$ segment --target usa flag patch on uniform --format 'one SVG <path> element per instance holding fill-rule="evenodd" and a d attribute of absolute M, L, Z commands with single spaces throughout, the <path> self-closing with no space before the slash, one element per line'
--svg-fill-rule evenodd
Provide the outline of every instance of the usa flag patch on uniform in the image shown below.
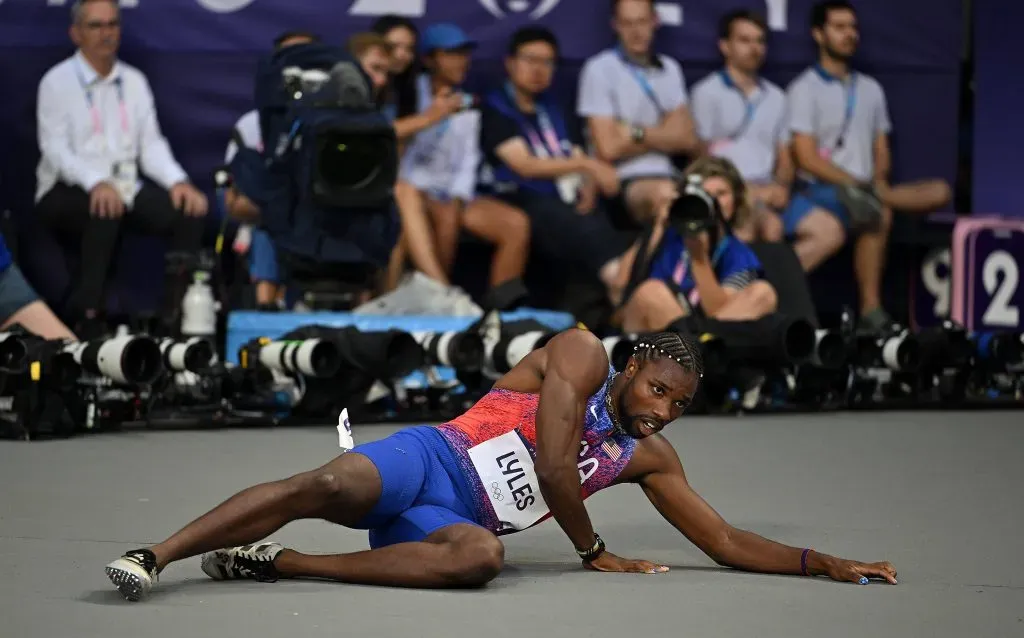
<path fill-rule="evenodd" d="M 605 441 L 601 446 L 601 448 L 608 457 L 613 461 L 617 461 L 623 453 L 621 448 L 613 441 Z"/>

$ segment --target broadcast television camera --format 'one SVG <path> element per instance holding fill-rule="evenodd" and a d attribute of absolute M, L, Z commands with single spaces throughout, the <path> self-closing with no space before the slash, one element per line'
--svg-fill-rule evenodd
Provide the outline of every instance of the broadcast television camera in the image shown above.
<path fill-rule="evenodd" d="M 393 188 L 397 178 L 397 143 L 394 128 L 377 107 L 371 81 L 354 58 L 342 48 L 312 42 L 279 49 L 260 61 L 255 93 L 265 150 L 240 148 L 228 168 L 235 187 L 261 209 L 261 227 L 269 234 L 291 283 L 336 278 L 359 286 L 385 266 L 398 236 L 398 222 L 393 200 Z"/>

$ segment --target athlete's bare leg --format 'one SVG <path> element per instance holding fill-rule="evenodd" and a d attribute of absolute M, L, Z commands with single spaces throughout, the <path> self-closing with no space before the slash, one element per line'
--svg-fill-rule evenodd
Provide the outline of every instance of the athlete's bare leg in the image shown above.
<path fill-rule="evenodd" d="M 376 468 L 368 458 L 358 453 L 346 453 L 316 470 L 243 490 L 162 542 L 142 552 L 153 552 L 149 558 L 133 551 L 107 567 L 108 575 L 129 600 L 138 600 L 148 593 L 156 574 L 171 563 L 220 549 L 257 543 L 287 524 L 296 520 L 317 518 L 345 526 L 355 525 L 372 510 L 381 493 L 381 482 Z M 480 585 L 494 578 L 501 569 L 504 547 L 492 533 L 474 526 L 454 525 L 438 531 L 421 543 L 407 543 L 345 555 L 311 556 L 288 550 L 281 552 L 273 562 L 278 573 L 286 577 L 321 577 L 345 582 L 405 587 L 442 587 Z"/>
<path fill-rule="evenodd" d="M 502 570 L 504 558 L 504 546 L 498 538 L 483 528 L 466 524 L 455 524 L 438 530 L 421 542 L 402 543 L 376 549 L 346 554 L 330 555 L 306 555 L 287 549 L 281 552 L 273 562 L 281 578 L 322 578 L 346 583 L 421 588 L 442 588 L 480 586 L 495 578 Z"/>
<path fill-rule="evenodd" d="M 222 548 L 258 542 L 290 522 L 303 519 L 322 518 L 344 525 L 355 524 L 369 512 L 377 501 L 381 491 L 380 477 L 370 459 L 358 454 L 344 454 L 318 469 L 278 481 L 262 484 L 243 490 L 162 542 L 150 548 L 156 556 L 158 568 L 162 570 L 170 563 Z"/>

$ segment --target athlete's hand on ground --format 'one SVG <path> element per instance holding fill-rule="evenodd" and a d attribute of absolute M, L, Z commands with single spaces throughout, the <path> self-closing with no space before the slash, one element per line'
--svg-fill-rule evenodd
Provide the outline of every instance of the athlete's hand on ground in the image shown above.
<path fill-rule="evenodd" d="M 667 572 L 669 568 L 665 566 L 659 565 L 648 561 L 627 559 L 619 557 L 607 551 L 605 551 L 592 561 L 583 561 L 586 568 L 604 572 L 610 572 L 643 573 L 650 574 Z"/>
<path fill-rule="evenodd" d="M 834 580 L 842 582 L 851 582 L 859 584 L 866 584 L 871 579 L 882 579 L 892 584 L 897 584 L 896 571 L 893 565 L 888 562 L 864 563 L 842 559 L 835 559 L 826 570 L 827 575 Z"/>

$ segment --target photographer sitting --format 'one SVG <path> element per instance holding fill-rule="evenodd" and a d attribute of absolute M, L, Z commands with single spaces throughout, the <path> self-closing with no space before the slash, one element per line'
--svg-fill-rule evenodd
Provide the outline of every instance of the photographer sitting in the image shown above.
<path fill-rule="evenodd" d="M 685 179 L 698 178 L 691 188 L 700 188 L 716 203 L 710 214 L 717 218 L 710 229 L 694 234 L 681 235 L 675 227 L 668 206 L 660 212 L 657 224 L 648 244 L 650 252 L 648 276 L 632 293 L 621 312 L 622 330 L 633 333 L 661 330 L 676 320 L 695 313 L 721 320 L 754 320 L 773 312 L 777 305 L 777 295 L 771 284 L 763 280 L 761 263 L 751 249 L 732 235 L 731 225 L 742 221 L 749 211 L 745 184 L 735 167 L 723 158 L 704 157 L 693 163 L 687 170 Z M 672 208 L 681 202 L 678 198 Z"/>

